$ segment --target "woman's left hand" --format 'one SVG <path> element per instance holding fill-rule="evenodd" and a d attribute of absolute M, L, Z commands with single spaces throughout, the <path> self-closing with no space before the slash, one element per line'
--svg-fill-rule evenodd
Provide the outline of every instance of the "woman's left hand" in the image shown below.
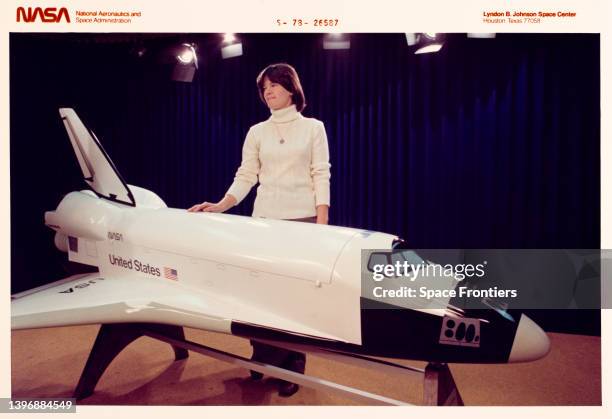
<path fill-rule="evenodd" d="M 320 205 L 316 207 L 317 215 L 317 219 L 316 223 L 319 224 L 328 224 L 329 212 L 329 206 L 327 205 Z"/>

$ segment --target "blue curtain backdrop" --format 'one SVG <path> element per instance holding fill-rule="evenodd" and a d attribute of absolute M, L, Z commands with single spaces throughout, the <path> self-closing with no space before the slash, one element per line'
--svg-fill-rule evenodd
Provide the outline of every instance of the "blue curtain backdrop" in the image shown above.
<path fill-rule="evenodd" d="M 500 34 L 494 39 L 469 39 L 463 34 L 449 34 L 444 48 L 437 54 L 414 55 L 403 34 L 352 34 L 350 50 L 323 50 L 323 34 L 240 34 L 245 55 L 223 61 L 219 52 L 220 34 L 12 34 L 10 39 L 11 115 L 11 204 L 13 292 L 61 278 L 63 256 L 52 245 L 53 234 L 43 226 L 43 211 L 54 209 L 64 193 L 85 187 L 56 109 L 62 106 L 74 107 L 99 138 L 127 182 L 156 191 L 169 206 L 186 208 L 200 201 L 221 199 L 240 162 L 242 142 L 249 126 L 270 116 L 258 97 L 254 77 L 268 64 L 281 61 L 293 64 L 300 75 L 308 104 L 304 114 L 324 121 L 328 136 L 332 168 L 331 223 L 398 234 L 416 248 L 598 248 L 600 244 L 600 157 L 599 36 L 595 34 Z M 192 83 L 172 82 L 169 77 L 171 57 L 163 55 L 164 48 L 182 42 L 196 42 L 200 67 Z M 255 191 L 232 213 L 250 215 Z"/>

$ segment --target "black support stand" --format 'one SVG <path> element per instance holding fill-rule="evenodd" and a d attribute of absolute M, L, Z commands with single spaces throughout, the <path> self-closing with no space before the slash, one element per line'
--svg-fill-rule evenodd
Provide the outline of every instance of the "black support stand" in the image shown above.
<path fill-rule="evenodd" d="M 135 323 L 130 323 L 126 324 L 102 324 L 74 393 L 74 397 L 78 400 L 84 399 L 92 394 L 96 385 L 104 372 L 116 356 L 127 346 L 132 342 L 150 332 L 158 333 L 179 340 L 185 340 L 183 328 L 179 326 L 174 326 L 159 324 Z M 175 360 L 180 360 L 188 357 L 188 352 L 186 349 L 172 345 L 175 355 Z"/>
<path fill-rule="evenodd" d="M 125 347 L 138 338 L 145 336 L 165 342 L 171 345 L 174 351 L 176 360 L 188 358 L 188 350 L 264 374 L 329 393 L 351 398 L 372 405 L 410 405 L 408 403 L 322 379 L 238 356 L 186 340 L 182 327 L 157 324 L 139 323 L 105 324 L 101 326 L 86 364 L 74 393 L 74 396 L 78 401 L 91 395 L 103 373 L 112 361 Z M 329 359 L 365 367 L 376 368 L 387 373 L 399 374 L 399 376 L 415 375 L 423 380 L 423 404 L 437 406 L 463 406 L 464 404 L 448 366 L 442 363 L 429 363 L 424 370 L 396 364 L 382 360 L 361 356 L 350 356 L 327 351 L 317 353 Z M 289 349 L 306 352 L 308 348 L 279 342 L 264 342 Z"/>
<path fill-rule="evenodd" d="M 424 388 L 424 404 L 435 406 L 464 406 L 463 401 L 447 364 L 430 363 L 425 367 Z"/>

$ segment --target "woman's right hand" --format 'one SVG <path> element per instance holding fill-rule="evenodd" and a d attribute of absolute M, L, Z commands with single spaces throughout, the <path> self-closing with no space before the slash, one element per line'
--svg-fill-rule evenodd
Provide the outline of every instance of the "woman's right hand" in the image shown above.
<path fill-rule="evenodd" d="M 231 195 L 226 195 L 223 199 L 216 203 L 206 202 L 200 203 L 193 206 L 186 211 L 190 212 L 218 212 L 216 213 L 224 212 L 233 206 L 237 203 L 236 199 Z"/>
<path fill-rule="evenodd" d="M 193 206 L 186 211 L 190 212 L 223 212 L 227 209 L 225 209 L 218 203 L 204 202 L 200 204 L 197 204 Z"/>

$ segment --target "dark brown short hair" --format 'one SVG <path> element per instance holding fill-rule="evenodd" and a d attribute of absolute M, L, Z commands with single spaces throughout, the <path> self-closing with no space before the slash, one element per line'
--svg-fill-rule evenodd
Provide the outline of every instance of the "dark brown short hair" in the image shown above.
<path fill-rule="evenodd" d="M 296 70 L 291 65 L 284 63 L 278 63 L 276 64 L 271 64 L 261 71 L 256 80 L 256 82 L 261 100 L 265 103 L 263 92 L 265 78 L 269 78 L 270 82 L 281 84 L 288 92 L 292 93 L 292 101 L 296 106 L 297 111 L 301 112 L 306 106 L 305 96 Z"/>

